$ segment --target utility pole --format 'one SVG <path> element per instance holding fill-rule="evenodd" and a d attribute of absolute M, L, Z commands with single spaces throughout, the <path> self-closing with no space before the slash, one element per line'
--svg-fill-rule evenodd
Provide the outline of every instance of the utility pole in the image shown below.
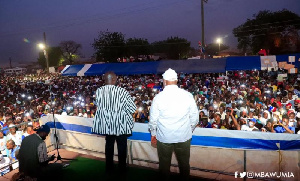
<path fill-rule="evenodd" d="M 206 4 L 208 0 L 201 0 L 201 19 L 202 33 L 202 46 L 205 47 L 205 45 L 204 38 L 205 40 L 204 35 L 204 1 Z"/>
<path fill-rule="evenodd" d="M 9 57 L 10 65 L 10 69 L 12 69 L 12 61 L 11 57 Z"/>
<path fill-rule="evenodd" d="M 43 35 L 44 39 L 45 50 L 44 48 L 44 54 L 46 61 L 47 68 L 46 72 L 49 73 L 49 62 L 48 57 L 47 46 L 48 48 L 46 41 L 46 34 L 44 31 Z"/>

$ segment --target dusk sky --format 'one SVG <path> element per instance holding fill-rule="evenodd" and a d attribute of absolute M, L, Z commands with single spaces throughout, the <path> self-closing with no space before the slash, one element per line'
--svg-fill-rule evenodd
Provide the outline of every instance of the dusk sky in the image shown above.
<path fill-rule="evenodd" d="M 201 0 L 128 0 L 124 1 L 116 0 L 52 0 L 48 1 L 34 0 L 0 0 L 0 67 L 8 66 L 10 56 L 15 67 L 20 63 L 33 62 L 37 62 L 38 55 L 39 51 L 36 44 L 43 41 L 43 32 L 46 32 L 48 46 L 58 46 L 61 41 L 72 40 L 82 45 L 81 54 L 88 58 L 95 52 L 91 45 L 96 37 L 97 38 L 100 31 L 122 32 L 126 38 L 145 38 L 151 43 L 155 41 L 163 40 L 171 36 L 178 36 L 186 39 L 191 42 L 191 46 L 197 47 L 197 43 L 201 38 Z M 237 41 L 232 32 L 233 28 L 244 23 L 247 19 L 251 19 L 253 14 L 257 14 L 260 10 L 265 10 L 276 11 L 286 9 L 300 15 L 300 0 L 209 0 L 205 5 L 205 40 L 207 44 L 215 42 L 216 37 L 222 37 L 224 45 L 229 45 L 232 49 L 236 49 Z"/>

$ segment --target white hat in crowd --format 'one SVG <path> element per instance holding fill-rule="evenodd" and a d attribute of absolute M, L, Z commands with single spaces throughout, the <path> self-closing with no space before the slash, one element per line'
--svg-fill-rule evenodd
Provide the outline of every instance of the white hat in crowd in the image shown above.
<path fill-rule="evenodd" d="M 166 70 L 164 74 L 162 75 L 164 80 L 173 81 L 177 80 L 177 74 L 173 69 L 169 68 L 170 69 Z"/>
<path fill-rule="evenodd" d="M 297 118 L 300 118 L 300 113 L 299 111 L 296 115 Z"/>
<path fill-rule="evenodd" d="M 9 127 L 10 128 L 15 127 L 15 125 L 14 124 L 10 124 Z"/>

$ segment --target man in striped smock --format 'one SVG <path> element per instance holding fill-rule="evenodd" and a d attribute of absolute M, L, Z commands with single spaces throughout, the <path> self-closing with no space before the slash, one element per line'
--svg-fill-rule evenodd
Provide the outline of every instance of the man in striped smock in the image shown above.
<path fill-rule="evenodd" d="M 126 171 L 127 145 L 127 137 L 132 134 L 132 130 L 134 125 L 133 118 L 132 114 L 136 111 L 136 107 L 130 94 L 123 88 L 116 86 L 117 78 L 116 74 L 112 72 L 108 72 L 104 74 L 105 85 L 97 89 L 96 94 L 96 99 L 95 103 L 97 107 L 93 125 L 92 132 L 106 136 L 105 154 L 106 158 L 106 172 L 111 173 L 114 168 L 113 164 L 114 148 L 114 144 L 116 140 L 118 149 L 118 157 L 119 169 L 122 173 Z"/>

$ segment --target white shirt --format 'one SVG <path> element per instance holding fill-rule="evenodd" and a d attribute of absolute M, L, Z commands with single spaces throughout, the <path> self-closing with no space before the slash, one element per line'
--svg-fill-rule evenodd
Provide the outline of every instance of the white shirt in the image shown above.
<path fill-rule="evenodd" d="M 267 119 L 263 117 L 262 117 L 259 119 L 260 121 L 263 125 L 264 126 L 265 126 L 268 119 Z"/>
<path fill-rule="evenodd" d="M 224 111 L 221 115 L 221 120 L 225 120 L 226 116 L 226 113 Z"/>
<path fill-rule="evenodd" d="M 67 116 L 67 114 L 64 110 L 61 115 Z"/>
<path fill-rule="evenodd" d="M 206 117 L 208 114 L 208 113 L 207 109 L 202 109 L 200 110 L 199 111 L 199 115 L 201 111 L 203 111 Z"/>
<path fill-rule="evenodd" d="M 177 85 L 167 85 L 163 91 L 156 95 L 151 106 L 150 111 L 150 117 L 149 126 L 152 136 L 156 136 L 157 140 L 164 143 L 173 143 L 184 142 L 188 140 L 192 137 L 192 132 L 199 120 L 199 116 L 197 106 L 192 94 L 184 90 L 177 87 Z"/>
<path fill-rule="evenodd" d="M 0 138 L 0 151 L 4 151 L 6 147 L 6 142 L 7 140 L 5 135 L 3 138 Z"/>
<path fill-rule="evenodd" d="M 22 132 L 20 131 L 16 131 L 16 133 L 17 134 L 13 135 L 10 133 L 6 136 L 7 140 L 8 140 L 12 139 L 15 143 L 15 144 L 20 146 L 22 141 Z"/>
<path fill-rule="evenodd" d="M 254 131 L 252 130 L 256 128 L 256 129 L 258 128 L 254 127 L 251 128 L 247 125 L 242 125 L 241 127 L 241 131 Z"/>

